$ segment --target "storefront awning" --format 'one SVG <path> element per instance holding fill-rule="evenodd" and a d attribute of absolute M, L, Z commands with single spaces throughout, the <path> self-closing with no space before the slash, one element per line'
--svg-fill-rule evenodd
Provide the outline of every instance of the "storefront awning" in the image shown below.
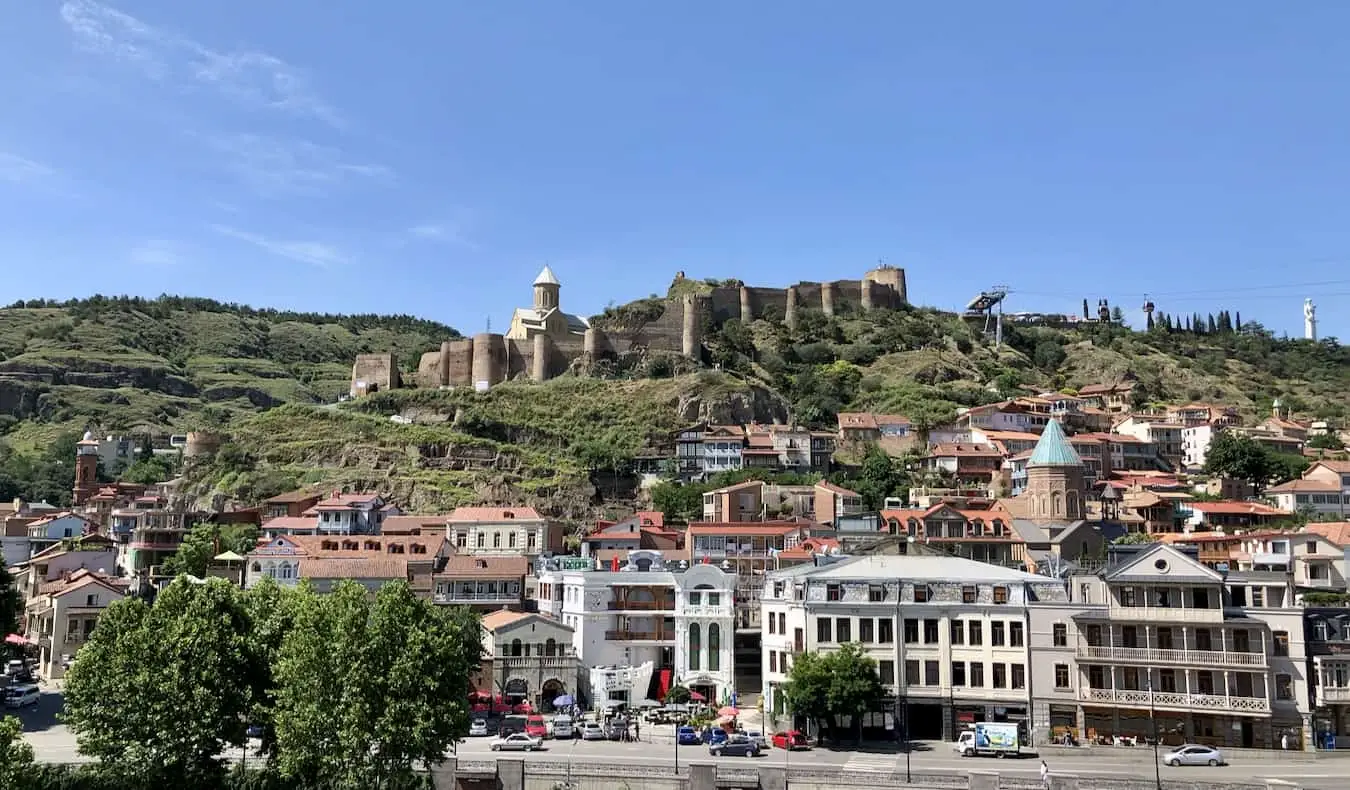
<path fill-rule="evenodd" d="M 36 641 L 18 634 L 10 634 L 5 637 L 5 643 L 7 644 L 19 646 L 25 646 L 36 645 Z"/>

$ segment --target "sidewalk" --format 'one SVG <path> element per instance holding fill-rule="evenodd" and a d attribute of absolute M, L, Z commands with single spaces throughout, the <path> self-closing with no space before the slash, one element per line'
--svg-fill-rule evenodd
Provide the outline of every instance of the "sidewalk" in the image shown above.
<path fill-rule="evenodd" d="M 1223 747 L 1221 750 L 1227 758 L 1240 758 L 1269 761 L 1309 762 L 1325 760 L 1332 761 L 1350 761 L 1350 750 L 1324 751 L 1311 752 L 1307 751 L 1233 748 Z M 1104 752 L 1111 753 L 1119 752 L 1132 753 L 1152 752 L 1153 746 L 1137 746 L 1133 747 L 1089 745 L 1075 746 L 1065 746 L 1045 744 L 1035 746 L 1037 753 L 1043 756 L 1056 755 L 1060 756 L 1087 755 Z M 1159 755 L 1165 753 L 1169 748 L 1159 747 Z"/>

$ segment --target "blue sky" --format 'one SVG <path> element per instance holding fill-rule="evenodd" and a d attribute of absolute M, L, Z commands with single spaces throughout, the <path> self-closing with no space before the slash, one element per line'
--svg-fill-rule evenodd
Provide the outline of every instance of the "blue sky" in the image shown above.
<path fill-rule="evenodd" d="M 168 292 L 308 310 L 406 312 L 442 320 L 468 332 L 503 327 L 545 261 L 562 279 L 564 307 L 584 314 L 665 289 L 675 271 L 767 284 L 856 277 L 880 259 L 907 268 L 912 300 L 951 309 L 996 282 L 1013 287 L 1008 309 L 1077 311 L 1084 296 L 1137 308 L 1147 292 L 1165 312 L 1235 310 L 1280 331 L 1301 334 L 1303 297 L 1317 299 L 1323 335 L 1350 337 L 1350 155 L 1343 32 L 1350 24 L 1346 2 L 951 2 L 635 2 L 631 0 L 336 3 L 313 0 L 127 0 L 111 5 L 75 0 L 9 0 L 0 38 L 0 262 L 6 275 L 1 299 Z"/>

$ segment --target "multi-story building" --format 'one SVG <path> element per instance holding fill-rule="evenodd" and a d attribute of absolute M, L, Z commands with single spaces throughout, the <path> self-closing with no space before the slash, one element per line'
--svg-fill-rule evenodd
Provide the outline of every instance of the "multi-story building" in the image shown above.
<path fill-rule="evenodd" d="M 1229 406 L 1200 403 L 1192 403 L 1178 406 L 1169 406 L 1164 410 L 1169 422 L 1177 423 L 1185 427 L 1191 427 L 1206 424 L 1221 428 L 1236 426 L 1242 421 L 1235 407 Z"/>
<path fill-rule="evenodd" d="M 529 701 L 536 710 L 551 711 L 555 700 L 565 695 L 575 696 L 579 686 L 580 662 L 573 644 L 574 630 L 558 621 L 538 614 L 509 611 L 494 611 L 481 617 L 483 656 L 480 670 L 474 678 L 475 690 L 495 697 L 500 695 L 509 706 Z"/>
<path fill-rule="evenodd" d="M 1185 452 L 1183 441 L 1183 431 L 1185 427 L 1182 423 L 1158 418 L 1132 415 L 1115 424 L 1113 433 L 1132 436 L 1142 441 L 1152 444 L 1158 456 L 1174 468 L 1179 468 L 1184 464 Z"/>
<path fill-rule="evenodd" d="M 297 490 L 272 497 L 264 500 L 260 507 L 260 516 L 263 521 L 275 518 L 289 517 L 294 518 L 303 516 L 309 510 L 319 504 L 321 498 L 318 494 L 302 490 Z"/>
<path fill-rule="evenodd" d="M 432 599 L 435 603 L 459 606 L 467 606 L 479 611 L 509 610 L 520 611 L 525 605 L 525 578 L 528 574 L 528 560 L 522 556 L 479 556 L 450 554 L 432 575 L 433 590 Z"/>
<path fill-rule="evenodd" d="M 856 641 L 878 664 L 880 679 L 890 695 L 884 706 L 895 713 L 904 705 L 912 738 L 950 740 L 960 724 L 981 721 L 1028 721 L 1031 700 L 1027 608 L 1029 602 L 1068 600 L 1062 581 L 954 557 L 912 555 L 850 557 L 820 564 L 805 564 L 770 574 L 763 597 L 762 673 L 765 714 L 775 727 L 787 727 L 792 717 L 781 691 L 796 656 L 809 651 L 829 651 Z"/>
<path fill-rule="evenodd" d="M 246 558 L 245 585 L 252 586 L 266 576 L 283 585 L 295 585 L 302 579 L 308 580 L 321 592 L 326 592 L 343 579 L 355 581 L 374 591 L 387 582 L 398 580 L 407 581 L 415 592 L 424 597 L 431 597 L 433 574 L 444 566 L 451 549 L 443 537 L 434 536 L 332 535 L 306 536 L 293 535 L 277 537 L 249 552 Z"/>
<path fill-rule="evenodd" d="M 932 472 L 945 473 L 963 482 L 985 484 L 992 482 L 1000 473 L 1003 461 L 1003 454 L 993 445 L 966 443 L 940 443 L 931 446 L 923 461 L 924 468 Z"/>
<path fill-rule="evenodd" d="M 1178 514 L 1186 531 L 1208 531 L 1218 529 L 1230 530 L 1272 526 L 1289 521 L 1293 514 L 1259 502 L 1239 502 L 1225 501 L 1215 502 L 1177 501 L 1176 506 Z"/>
<path fill-rule="evenodd" d="M 1319 516 L 1331 516 L 1344 518 L 1350 509 L 1350 494 L 1344 493 L 1340 483 L 1319 479 L 1310 479 L 1305 477 L 1267 488 L 1262 494 L 1274 501 L 1277 508 L 1292 513 L 1307 513 Z"/>
<path fill-rule="evenodd" d="M 109 604 L 126 596 L 129 582 L 95 570 L 80 569 L 41 585 L 36 595 L 28 598 L 25 605 L 26 639 L 38 647 L 38 674 L 50 681 L 61 678 L 79 650 L 92 634 L 100 616 Z"/>
<path fill-rule="evenodd" d="M 1159 737 L 1167 744 L 1200 743 L 1236 747 L 1273 747 L 1287 734 L 1296 740 L 1309 731 L 1302 615 L 1293 605 L 1293 592 L 1285 573 L 1223 573 L 1201 564 L 1195 557 L 1175 547 L 1156 543 L 1142 546 L 1114 546 L 1108 566 L 1098 575 L 1071 577 L 1069 602 L 1037 603 L 1029 607 L 1035 710 L 1032 717 L 1038 741 L 1068 729 L 1087 740 L 1153 737 L 1155 723 Z"/>
<path fill-rule="evenodd" d="M 908 438 L 914 431 L 909 419 L 901 415 L 864 413 L 848 413 L 842 412 L 837 415 L 838 425 L 838 437 L 840 441 L 855 442 L 878 442 L 885 438 L 900 439 Z"/>
<path fill-rule="evenodd" d="M 81 570 L 90 570 L 106 576 L 117 576 L 117 551 L 112 542 L 102 535 L 93 534 L 74 538 L 57 545 L 51 546 L 12 568 L 15 586 L 24 599 L 32 599 L 38 596 L 43 586 L 69 576 Z"/>
<path fill-rule="evenodd" d="M 1086 385 L 1079 390 L 1078 395 L 1085 403 L 1115 413 L 1129 411 L 1132 407 L 1135 382 L 1128 380 L 1117 383 L 1109 384 L 1092 384 Z"/>
<path fill-rule="evenodd" d="M 125 575 L 159 577 L 158 567 L 169 557 L 176 553 L 189 529 L 206 514 L 170 506 L 168 498 L 161 494 L 147 492 L 112 510 L 109 515 L 108 531 L 119 546 L 119 566 Z"/>
<path fill-rule="evenodd" d="M 836 524 L 839 520 L 862 515 L 864 509 L 860 494 L 822 480 L 813 485 L 787 485 L 754 480 L 744 482 L 707 492 L 703 496 L 703 520 L 707 522 L 748 522 L 769 521 L 786 518 L 809 518 L 822 524 Z"/>
<path fill-rule="evenodd" d="M 540 611 L 574 630 L 573 644 L 582 664 L 583 695 L 596 707 L 611 701 L 636 701 L 643 698 L 660 699 L 672 685 L 684 685 L 711 701 L 728 700 L 735 689 L 733 647 L 736 575 L 709 563 L 667 562 L 659 552 L 638 550 L 630 553 L 618 569 L 566 570 L 551 559 L 539 573 Z"/>
<path fill-rule="evenodd" d="M 1343 606 L 1331 607 L 1310 607 L 1303 610 L 1308 659 L 1307 674 L 1310 690 L 1310 705 L 1313 712 L 1312 730 L 1316 748 L 1350 748 L 1350 609 Z"/>
<path fill-rule="evenodd" d="M 26 527 L 30 552 L 34 556 L 66 539 L 77 538 L 97 531 L 98 525 L 85 517 L 68 511 L 63 511 L 36 519 L 27 523 Z"/>
<path fill-rule="evenodd" d="M 459 507 L 446 520 L 448 540 L 458 553 L 473 555 L 514 555 L 526 557 L 529 567 L 526 574 L 532 574 L 535 562 L 540 554 L 547 552 L 560 552 L 564 547 L 565 534 L 563 525 L 550 522 L 531 507 Z"/>
<path fill-rule="evenodd" d="M 1305 440 L 1290 436 L 1276 429 L 1263 427 L 1243 427 L 1230 424 L 1226 421 L 1217 421 L 1212 423 L 1201 423 L 1183 428 L 1183 464 L 1189 468 L 1199 468 L 1204 466 L 1207 459 L 1210 446 L 1219 433 L 1224 432 L 1247 438 L 1275 453 L 1292 454 L 1301 454 Z"/>
<path fill-rule="evenodd" d="M 400 514 L 400 510 L 395 506 L 386 502 L 380 495 L 371 493 L 335 494 L 316 503 L 311 509 L 318 517 L 317 533 L 325 535 L 369 535 L 380 534 L 384 517 Z"/>
<path fill-rule="evenodd" d="M 731 425 L 709 425 L 702 434 L 703 458 L 703 475 L 709 476 L 722 472 L 740 469 L 744 466 L 743 452 L 746 442 L 745 431 L 741 426 Z"/>

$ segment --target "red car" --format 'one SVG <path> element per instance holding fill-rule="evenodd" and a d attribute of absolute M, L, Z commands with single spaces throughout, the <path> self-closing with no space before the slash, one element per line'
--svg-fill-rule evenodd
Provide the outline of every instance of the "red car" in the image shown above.
<path fill-rule="evenodd" d="M 772 735 L 772 747 L 788 750 L 806 750 L 811 748 L 806 737 L 799 731 L 793 730 L 791 731 L 779 732 Z"/>
<path fill-rule="evenodd" d="M 530 736 L 542 739 L 548 737 L 548 728 L 542 716 L 538 714 L 534 714 L 526 717 L 525 729 L 525 733 Z"/>

